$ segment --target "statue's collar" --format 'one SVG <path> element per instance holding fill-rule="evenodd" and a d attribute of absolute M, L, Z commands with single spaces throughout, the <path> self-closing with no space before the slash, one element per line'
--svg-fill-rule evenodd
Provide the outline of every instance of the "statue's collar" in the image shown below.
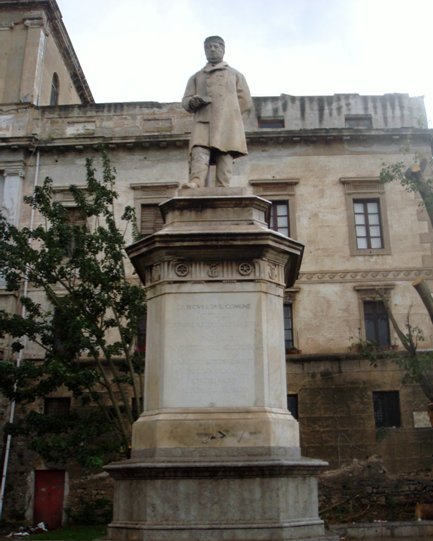
<path fill-rule="evenodd" d="M 223 61 L 219 63 L 214 65 L 213 65 L 209 63 L 204 67 L 204 71 L 206 72 L 210 72 L 215 70 L 224 69 L 228 66 L 227 62 Z"/>

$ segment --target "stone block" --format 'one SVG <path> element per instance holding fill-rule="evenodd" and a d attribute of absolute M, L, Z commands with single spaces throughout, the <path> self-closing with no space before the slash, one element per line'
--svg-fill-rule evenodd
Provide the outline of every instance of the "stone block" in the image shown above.
<path fill-rule="evenodd" d="M 324 466 L 322 462 L 302 459 L 298 461 L 253 462 L 184 464 L 174 463 L 141 463 L 132 461 L 110 465 L 109 470 L 115 481 L 114 516 L 108 530 L 109 539 L 116 541 L 140 540 L 145 541 L 177 541 L 203 540 L 218 541 L 226 538 L 234 541 L 297 540 L 326 540 L 323 523 L 317 514 L 317 471 Z"/>

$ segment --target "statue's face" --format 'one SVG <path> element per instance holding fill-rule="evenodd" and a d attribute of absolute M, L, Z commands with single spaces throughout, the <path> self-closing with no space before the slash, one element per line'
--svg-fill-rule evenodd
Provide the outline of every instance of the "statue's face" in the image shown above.
<path fill-rule="evenodd" d="M 223 45 L 219 42 L 215 41 L 211 41 L 206 43 L 204 47 L 205 49 L 205 54 L 207 59 L 209 63 L 213 64 L 217 64 L 223 60 L 225 50 Z"/>

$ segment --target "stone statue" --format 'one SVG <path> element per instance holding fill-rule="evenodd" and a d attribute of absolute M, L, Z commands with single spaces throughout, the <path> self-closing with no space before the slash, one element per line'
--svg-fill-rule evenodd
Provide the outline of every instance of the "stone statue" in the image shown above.
<path fill-rule="evenodd" d="M 252 101 L 247 83 L 243 75 L 224 62 L 225 44 L 223 39 L 218 36 L 209 36 L 204 43 L 205 54 L 208 62 L 205 67 L 191 77 L 188 82 L 182 102 L 183 107 L 189 112 L 194 114 L 194 122 L 190 142 L 190 169 L 189 182 L 182 186 L 189 188 L 204 187 L 210 164 L 216 164 L 216 186 L 228 186 L 232 175 L 233 159 L 247 154 L 247 150 L 242 115 L 246 111 L 252 107 Z"/>

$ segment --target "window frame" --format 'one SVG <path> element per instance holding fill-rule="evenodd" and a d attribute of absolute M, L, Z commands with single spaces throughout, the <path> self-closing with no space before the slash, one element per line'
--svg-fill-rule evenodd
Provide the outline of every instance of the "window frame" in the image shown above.
<path fill-rule="evenodd" d="M 380 390 L 376 391 L 372 391 L 373 410 L 375 429 L 391 428 L 398 428 L 402 427 L 401 403 L 400 398 L 400 392 L 397 390 Z M 386 408 L 390 407 L 391 402 L 394 402 L 394 405 L 397 405 L 397 411 L 391 411 Z M 383 410 L 380 412 L 378 408 L 379 402 Z M 381 413 L 383 421 L 379 419 Z M 398 422 L 392 422 L 396 420 Z"/>
<path fill-rule="evenodd" d="M 390 303 L 391 293 L 395 285 L 392 281 L 387 283 L 365 284 L 360 284 L 353 286 L 358 296 L 359 314 L 360 321 L 359 330 L 363 339 L 367 339 L 365 320 L 364 302 L 369 301 L 383 301 L 384 297 Z M 388 318 L 389 336 L 390 346 L 382 346 L 383 348 L 392 347 L 395 336 L 391 325 Z"/>
<path fill-rule="evenodd" d="M 300 288 L 296 287 L 297 288 L 290 288 L 286 289 L 284 293 L 283 304 L 283 320 L 284 342 L 284 346 L 286 354 L 291 353 L 301 353 L 297 346 L 297 339 L 294 337 L 297 336 L 296 329 L 294 323 L 296 320 L 296 298 L 299 292 L 300 292 Z M 291 320 L 292 342 L 292 346 L 288 347 L 286 346 L 285 331 L 285 327 L 284 306 L 291 305 Z"/>
<path fill-rule="evenodd" d="M 136 345 L 135 348 L 137 353 L 142 354 L 146 353 L 147 337 L 147 310 L 138 318 L 137 325 Z"/>
<path fill-rule="evenodd" d="M 290 238 L 296 238 L 296 201 L 295 190 L 296 186 L 299 182 L 299 178 L 281 178 L 279 179 L 250 179 L 249 183 L 252 187 L 254 194 L 263 198 L 272 203 L 284 202 L 287 203 L 289 219 L 288 224 Z"/>
<path fill-rule="evenodd" d="M 292 302 L 284 302 L 283 307 L 284 332 L 284 339 L 285 351 L 287 352 L 291 350 L 295 349 L 294 331 L 293 304 Z M 288 307 L 290 310 L 290 328 L 286 328 L 286 320 L 289 318 L 286 318 L 286 310 Z M 291 339 L 290 341 L 285 337 L 287 336 L 286 332 L 289 331 L 291 335 Z"/>
<path fill-rule="evenodd" d="M 56 416 L 69 415 L 71 411 L 71 406 L 72 401 L 70 396 L 47 396 L 49 397 L 44 397 L 43 410 L 44 415 L 54 415 Z M 63 404 L 63 406 L 59 407 L 60 404 Z M 51 406 L 48 405 L 51 404 Z"/>
<path fill-rule="evenodd" d="M 60 88 L 60 80 L 58 74 L 54 71 L 51 82 L 50 102 L 50 106 L 58 106 L 59 104 Z"/>
<path fill-rule="evenodd" d="M 357 199 L 353 198 L 353 205 L 354 221 L 356 244 L 357 250 L 374 250 L 383 249 L 384 245 L 383 231 L 380 207 L 380 202 L 379 198 L 366 199 L 364 198 Z M 380 232 L 380 236 L 373 236 L 371 233 L 371 227 L 379 227 Z M 381 247 L 372 247 L 372 240 L 380 238 Z M 370 213 L 368 206 L 374 203 L 377 207 L 377 213 Z M 358 235 L 357 228 L 359 227 L 365 227 L 366 234 L 363 236 Z M 374 224 L 370 223 L 371 216 L 376 215 L 377 214 L 379 224 Z M 365 238 L 367 246 L 364 248 L 359 248 L 359 239 L 363 239 Z M 357 215 L 362 215 L 365 220 L 364 224 L 357 224 Z M 363 205 L 363 213 L 357 212 L 354 205 Z"/>
<path fill-rule="evenodd" d="M 257 118 L 258 130 L 268 129 L 285 129 L 285 118 L 282 116 L 264 116 Z"/>
<path fill-rule="evenodd" d="M 164 224 L 164 220 L 159 207 L 159 203 L 142 203 L 140 206 L 140 213 L 138 218 L 139 232 L 142 237 L 149 236 L 158 231 L 161 230 Z M 143 223 L 143 218 L 144 208 L 152 209 L 153 218 L 153 222 L 152 227 L 148 227 L 144 232 Z"/>
<path fill-rule="evenodd" d="M 296 393 L 287 393 L 287 408 L 288 410 L 296 421 L 299 421 L 299 395 Z M 292 407 L 289 406 L 291 405 Z"/>
<path fill-rule="evenodd" d="M 152 206 L 158 206 L 159 204 L 176 195 L 176 191 L 179 186 L 179 182 L 151 182 L 146 184 L 140 183 L 131 183 L 129 187 L 133 190 L 134 205 L 137 221 L 137 225 L 141 234 L 142 207 L 143 205 Z"/>
<path fill-rule="evenodd" d="M 389 318 L 386 311 L 384 303 L 382 299 L 368 299 L 363 301 L 364 326 L 365 332 L 365 337 L 367 341 L 372 343 L 380 349 L 387 349 L 391 347 L 391 335 Z M 381 336 L 380 317 L 385 315 L 386 319 L 386 325 L 387 343 L 381 343 Z M 367 317 L 372 314 L 367 312 L 367 304 L 378 307 L 379 305 L 383 305 L 383 310 L 380 314 L 378 310 L 374 314 L 375 318 Z M 374 330 L 374 337 L 368 335 L 368 329 L 367 322 L 373 320 L 375 329 Z"/>
<path fill-rule="evenodd" d="M 345 128 L 350 129 L 358 129 L 356 130 L 365 129 L 363 130 L 373 129 L 373 119 L 371 114 L 346 114 L 345 117 Z M 367 120 L 368 126 L 364 125 L 359 125 Z"/>
<path fill-rule="evenodd" d="M 270 200 L 271 204 L 269 216 L 269 221 L 268 225 L 270 229 L 277 232 L 289 237 L 291 236 L 290 223 L 290 199 L 274 199 Z M 279 228 L 278 223 L 278 218 L 284 215 L 278 215 L 278 212 L 274 212 L 278 206 L 281 206 L 284 205 L 287 212 L 284 216 L 287 218 L 287 226 Z M 282 229 L 287 229 L 287 233 L 282 231 Z"/>
<path fill-rule="evenodd" d="M 76 231 L 75 228 L 79 228 L 83 230 L 87 230 L 88 226 L 88 220 L 86 216 L 81 213 L 79 208 L 74 204 L 66 203 L 62 205 L 67 214 L 68 218 L 69 225 L 71 226 L 72 232 Z M 68 244 L 63 247 L 64 251 L 65 257 L 69 258 L 73 258 L 76 246 L 76 236 L 72 235 L 70 239 Z"/>
<path fill-rule="evenodd" d="M 350 255 L 355 256 L 386 255 L 391 255 L 391 247 L 385 193 L 385 186 L 378 177 L 341 177 L 339 182 L 343 185 L 345 192 Z M 358 248 L 357 243 L 354 204 L 358 200 L 377 200 L 381 223 L 382 241 L 383 245 L 382 248 Z"/>

